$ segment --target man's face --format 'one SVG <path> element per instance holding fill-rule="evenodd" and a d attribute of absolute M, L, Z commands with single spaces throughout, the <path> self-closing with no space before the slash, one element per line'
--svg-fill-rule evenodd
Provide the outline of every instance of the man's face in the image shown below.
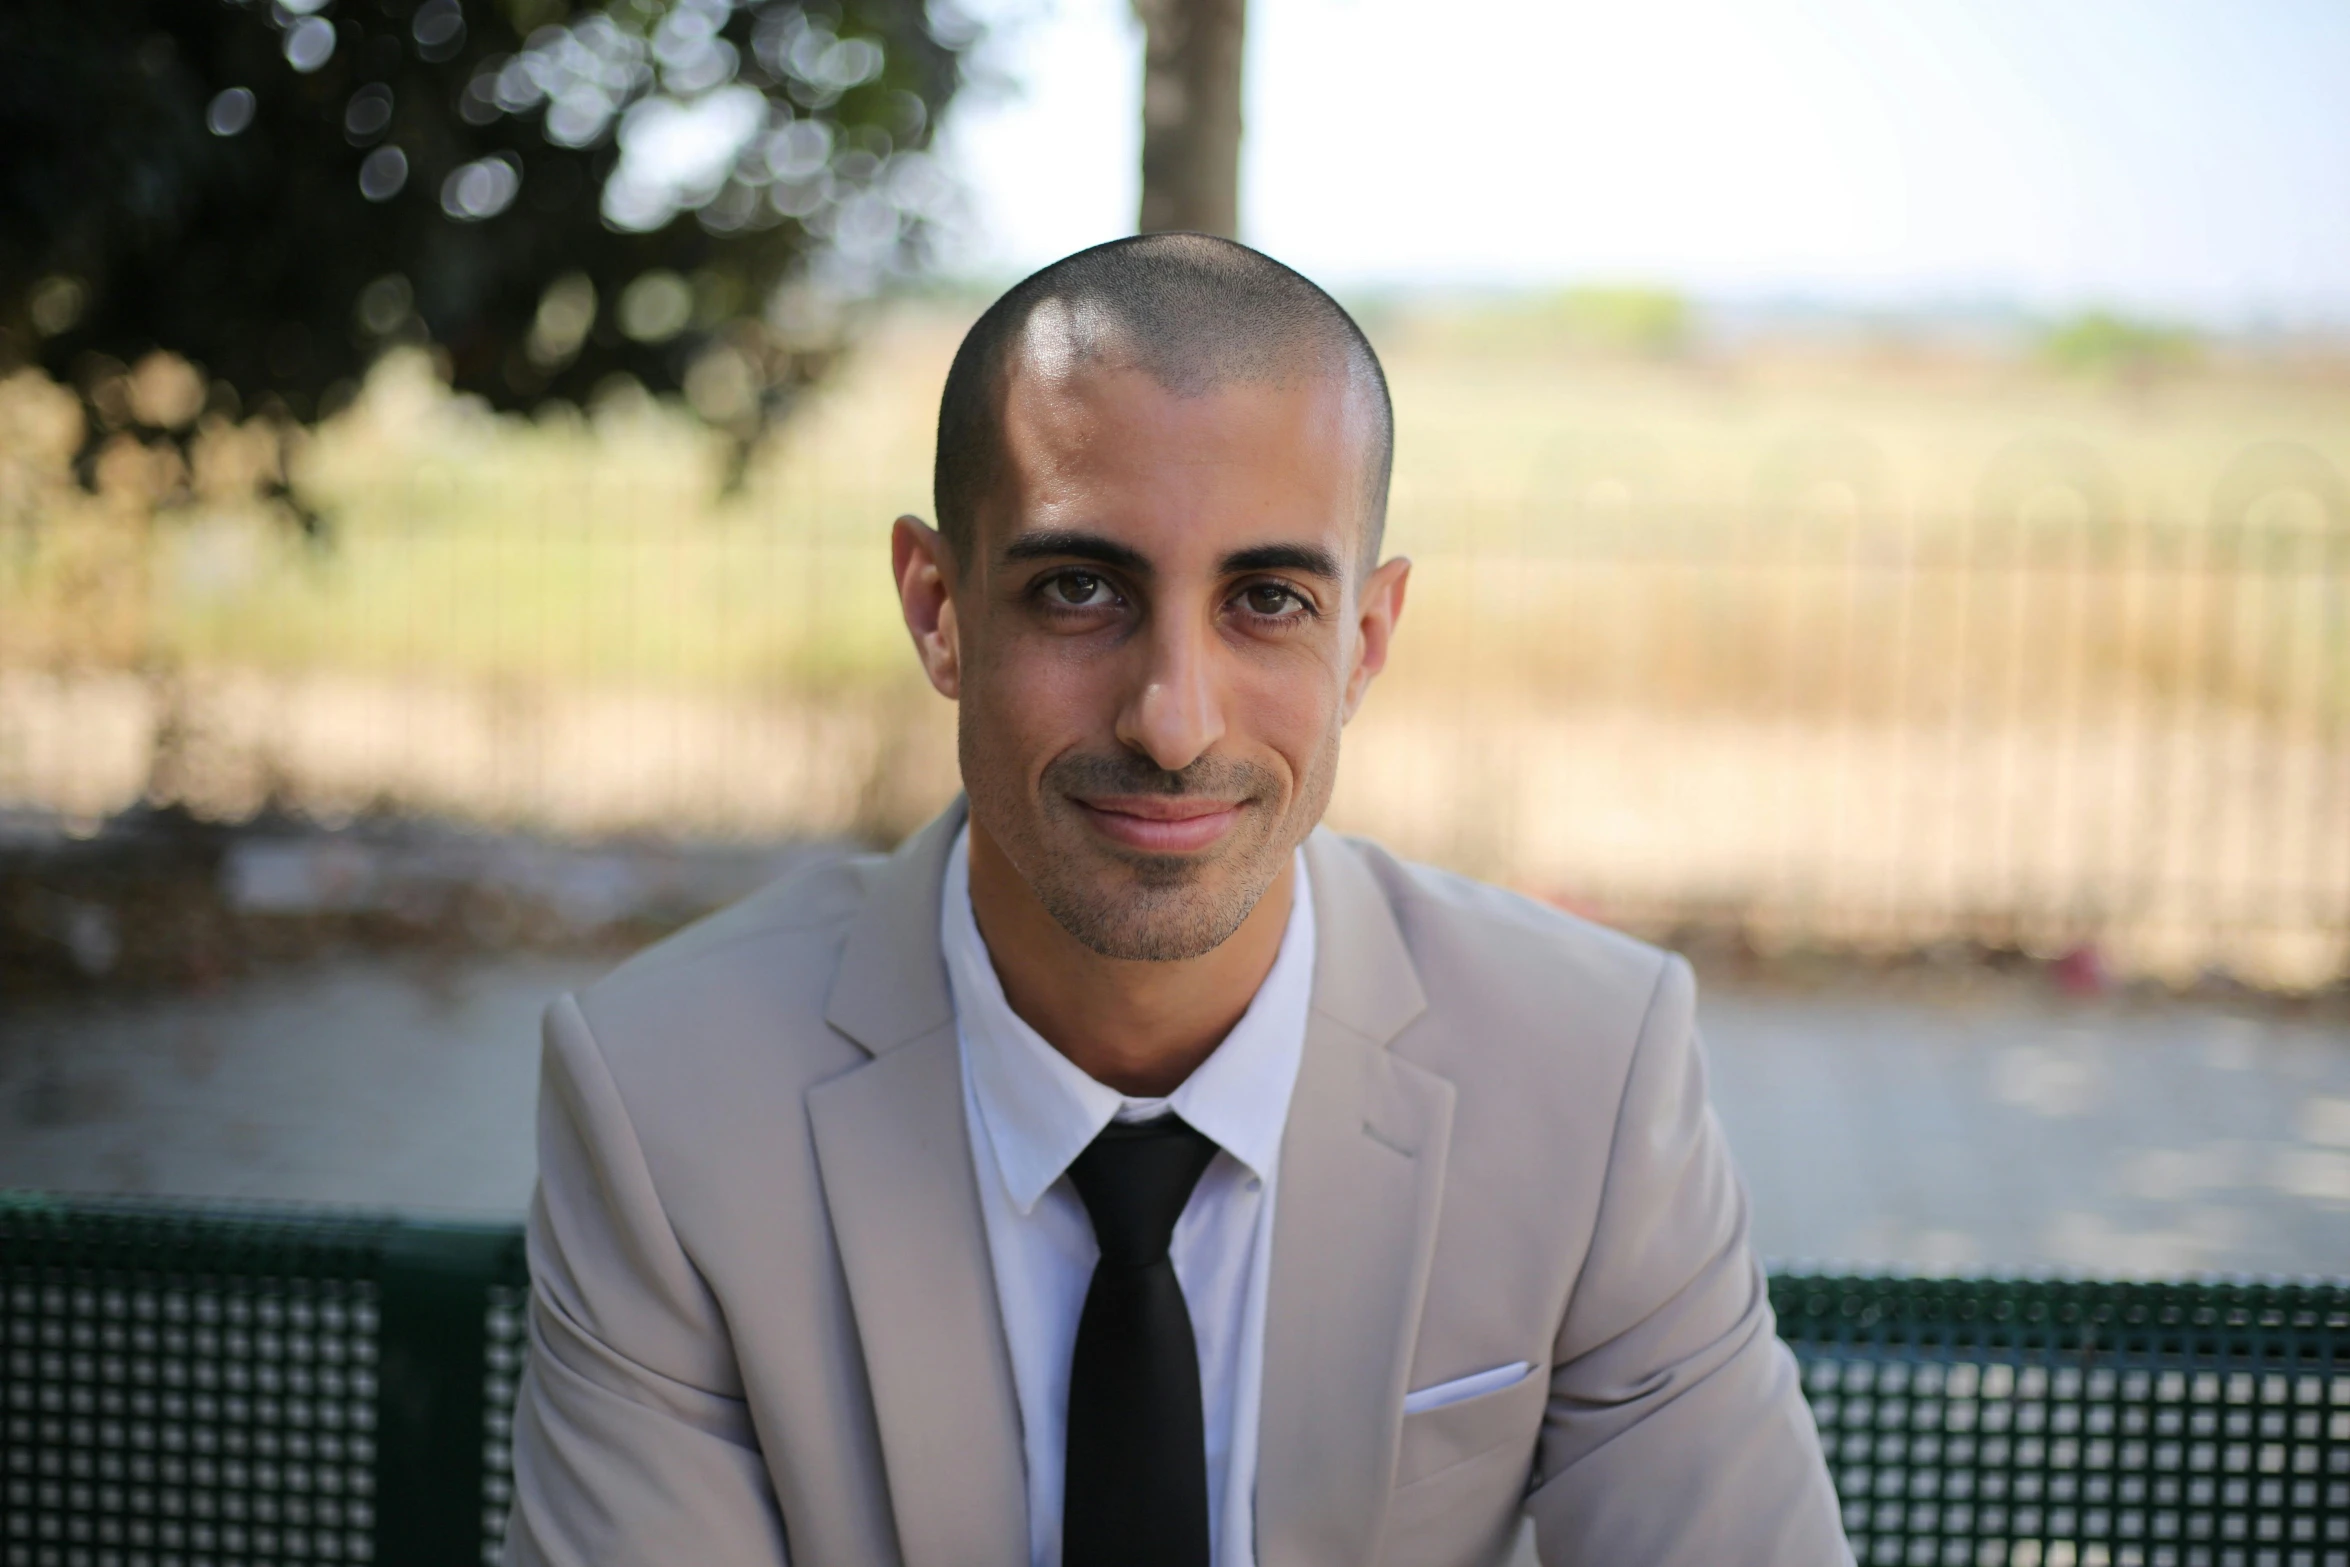
<path fill-rule="evenodd" d="M 1344 725 L 1383 659 L 1409 563 L 1394 561 L 1367 576 L 1362 564 L 1368 421 L 1343 376 L 1304 368 L 1285 384 L 1230 383 L 1190 397 L 1171 392 L 1140 371 L 1097 362 L 1054 371 L 1016 365 L 1005 390 L 1005 479 L 978 521 L 972 559 L 942 576 L 948 595 L 936 649 L 923 647 L 935 681 L 959 702 L 961 764 L 975 827 L 990 836 L 1059 925 L 1097 953 L 1130 960 L 1195 958 L 1221 944 L 1246 918 L 1327 807 Z"/>

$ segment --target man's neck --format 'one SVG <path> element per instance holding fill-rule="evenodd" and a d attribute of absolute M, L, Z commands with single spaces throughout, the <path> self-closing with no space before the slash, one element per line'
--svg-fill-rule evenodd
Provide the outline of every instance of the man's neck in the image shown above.
<path fill-rule="evenodd" d="M 1161 962 L 1108 959 L 1074 939 L 1050 916 L 998 846 L 973 822 L 970 833 L 970 884 L 974 915 L 1008 1003 L 1041 1037 L 1093 1079 L 1132 1097 L 1165 1097 L 1188 1078 L 1240 1020 L 1275 962 L 1287 928 L 1296 878 L 1293 856 L 1233 936 L 1199 958 Z"/>

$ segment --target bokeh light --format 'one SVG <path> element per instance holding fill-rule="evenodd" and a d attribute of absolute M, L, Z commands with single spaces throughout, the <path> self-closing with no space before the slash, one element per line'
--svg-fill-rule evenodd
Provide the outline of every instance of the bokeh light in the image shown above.
<path fill-rule="evenodd" d="M 410 168 L 405 154 L 397 145 L 376 148 L 362 163 L 358 175 L 358 187 L 367 201 L 380 203 L 390 200 L 404 188 Z"/>
<path fill-rule="evenodd" d="M 304 18 L 287 30 L 283 45 L 285 57 L 297 72 L 311 73 L 324 66 L 334 53 L 336 42 L 335 28 L 323 18 L 313 16 Z"/>
<path fill-rule="evenodd" d="M 207 128 L 216 136 L 231 137 L 240 134 L 251 124 L 257 103 L 252 92 L 245 87 L 230 87 L 217 94 L 207 106 L 206 119 Z"/>

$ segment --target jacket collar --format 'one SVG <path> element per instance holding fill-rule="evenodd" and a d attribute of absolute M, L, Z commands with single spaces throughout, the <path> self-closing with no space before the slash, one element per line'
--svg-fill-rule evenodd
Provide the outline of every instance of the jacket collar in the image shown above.
<path fill-rule="evenodd" d="M 953 1011 L 948 978 L 938 940 L 940 900 L 947 857 L 968 815 L 967 799 L 959 795 L 942 814 L 907 840 L 874 871 L 870 892 L 848 929 L 841 960 L 826 1004 L 826 1021 L 876 1057 L 952 1023 Z"/>
<path fill-rule="evenodd" d="M 1376 1046 L 1384 1047 L 1428 1009 L 1426 997 L 1388 895 L 1370 869 L 1360 846 L 1326 828 L 1317 828 L 1305 845 L 1319 934 L 1313 1008 Z"/>

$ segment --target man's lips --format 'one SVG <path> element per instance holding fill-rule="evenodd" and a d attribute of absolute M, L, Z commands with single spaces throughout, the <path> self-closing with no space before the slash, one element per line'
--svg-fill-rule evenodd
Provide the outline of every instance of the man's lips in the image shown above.
<path fill-rule="evenodd" d="M 1236 822 L 1246 802 L 1214 800 L 1183 796 L 1149 795 L 1126 797 L 1100 797 L 1074 801 L 1098 830 L 1122 844 L 1151 852 L 1172 853 L 1190 852 L 1213 844 Z"/>

